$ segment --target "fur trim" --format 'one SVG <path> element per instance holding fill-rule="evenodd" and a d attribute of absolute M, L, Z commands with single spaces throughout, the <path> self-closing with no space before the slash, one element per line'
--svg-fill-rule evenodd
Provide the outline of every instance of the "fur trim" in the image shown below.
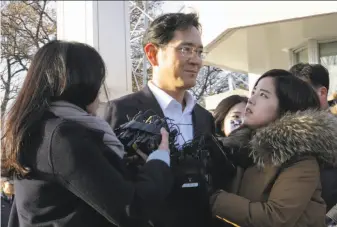
<path fill-rule="evenodd" d="M 287 114 L 278 120 L 263 128 L 258 129 L 250 142 L 251 148 L 252 148 L 251 155 L 254 161 L 258 166 L 263 167 L 266 162 L 270 162 L 274 165 L 278 166 L 293 158 L 291 157 L 308 155 L 315 156 L 320 164 L 332 166 L 337 166 L 337 117 L 326 111 L 322 111 L 306 110 L 291 114 Z"/>

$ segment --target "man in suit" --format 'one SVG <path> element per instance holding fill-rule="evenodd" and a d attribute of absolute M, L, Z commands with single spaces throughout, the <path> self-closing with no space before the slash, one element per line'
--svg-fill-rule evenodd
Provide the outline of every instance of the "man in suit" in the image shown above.
<path fill-rule="evenodd" d="M 214 132 L 214 123 L 212 115 L 202 107 L 196 103 L 195 98 L 187 91 L 195 85 L 198 73 L 202 65 L 203 48 L 200 31 L 200 25 L 196 14 L 169 13 L 161 16 L 153 21 L 145 33 L 143 39 L 143 46 L 145 54 L 153 69 L 153 79 L 140 91 L 133 93 L 112 101 L 108 104 L 109 108 L 108 114 L 106 117 L 114 129 L 118 128 L 122 124 L 128 122 L 128 117 L 131 118 L 140 111 L 145 111 L 150 110 L 162 117 L 167 117 L 174 120 L 172 121 L 178 125 L 181 134 L 178 138 L 179 147 L 185 142 L 197 137 L 202 134 L 210 134 Z M 209 226 L 210 216 L 208 201 L 200 192 L 201 188 L 181 188 L 173 190 L 164 207 L 153 220 L 154 226 L 177 227 L 200 227 Z"/>
<path fill-rule="evenodd" d="M 329 106 L 330 104 L 327 99 L 328 98 L 329 86 L 330 81 L 329 78 L 329 72 L 323 65 L 319 64 L 298 63 L 290 68 L 290 72 L 295 76 L 305 81 L 312 86 L 312 87 L 316 92 L 319 98 L 322 110 L 329 110 Z M 326 167 L 321 170 L 322 196 L 325 201 L 327 205 L 327 211 L 329 211 L 333 206 L 337 204 L 337 167 Z M 331 109 L 332 111 L 335 109 Z"/>

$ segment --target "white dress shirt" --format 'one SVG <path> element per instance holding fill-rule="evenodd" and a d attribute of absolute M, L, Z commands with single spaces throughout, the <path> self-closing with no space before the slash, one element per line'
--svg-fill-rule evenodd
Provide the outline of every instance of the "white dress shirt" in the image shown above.
<path fill-rule="evenodd" d="M 176 100 L 165 92 L 156 86 L 150 81 L 148 84 L 149 88 L 153 94 L 160 106 L 163 112 L 165 117 L 172 119 L 172 123 L 177 124 L 180 130 L 180 134 L 177 139 L 180 148 L 184 143 L 193 139 L 193 131 L 192 112 L 196 102 L 195 98 L 186 90 L 184 99 L 186 103 L 186 107 L 182 110 L 183 108 L 181 104 Z"/>

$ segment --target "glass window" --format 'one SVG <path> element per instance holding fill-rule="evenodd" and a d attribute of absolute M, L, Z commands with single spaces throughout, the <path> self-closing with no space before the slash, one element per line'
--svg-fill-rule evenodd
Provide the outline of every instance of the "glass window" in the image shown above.
<path fill-rule="evenodd" d="M 308 55 L 308 49 L 306 48 L 304 49 L 299 51 L 295 53 L 296 58 L 296 62 L 299 63 L 307 63 L 309 62 Z"/>
<path fill-rule="evenodd" d="M 329 70 L 330 78 L 330 82 L 329 93 L 330 97 L 334 92 L 337 92 L 337 41 L 333 41 L 335 42 L 323 43 L 319 44 L 319 49 L 320 63 L 324 66 Z"/>

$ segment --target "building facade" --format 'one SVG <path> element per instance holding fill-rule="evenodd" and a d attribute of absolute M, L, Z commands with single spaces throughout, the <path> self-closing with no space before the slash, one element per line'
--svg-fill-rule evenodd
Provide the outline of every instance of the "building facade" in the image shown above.
<path fill-rule="evenodd" d="M 206 49 L 207 55 L 205 59 L 205 64 L 215 66 L 226 69 L 248 73 L 250 89 L 262 73 L 273 68 L 279 68 L 288 69 L 293 65 L 299 62 L 320 63 L 327 67 L 330 73 L 330 94 L 337 90 L 337 2 L 333 1 L 294 1 L 272 2 L 250 2 L 246 1 L 230 2 L 193 2 L 184 2 L 196 10 L 199 14 L 201 22 L 203 26 L 203 40 L 206 45 Z M 208 19 L 210 14 L 217 15 L 212 21 Z"/>

